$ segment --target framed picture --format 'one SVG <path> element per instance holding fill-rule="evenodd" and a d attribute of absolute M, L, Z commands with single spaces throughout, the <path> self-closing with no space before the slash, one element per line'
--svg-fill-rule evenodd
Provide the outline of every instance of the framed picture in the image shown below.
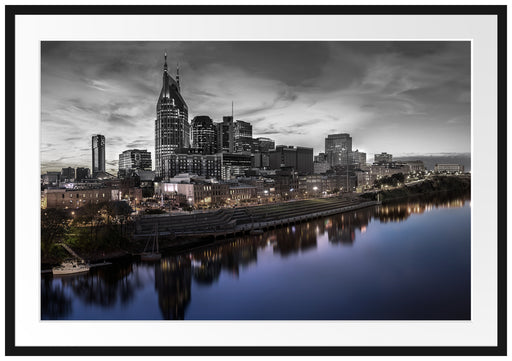
<path fill-rule="evenodd" d="M 506 355 L 506 6 L 220 6 L 6 6 L 6 355 Z"/>

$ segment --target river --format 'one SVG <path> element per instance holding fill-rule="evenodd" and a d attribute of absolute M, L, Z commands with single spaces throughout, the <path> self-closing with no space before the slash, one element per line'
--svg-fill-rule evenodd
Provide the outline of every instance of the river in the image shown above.
<path fill-rule="evenodd" d="M 261 235 L 238 237 L 218 245 L 175 254 L 164 254 L 161 261 L 154 263 L 128 261 L 90 270 L 88 274 L 60 277 L 41 275 L 41 319 L 100 320 L 157 320 L 161 319 L 220 320 L 469 320 L 471 308 L 471 203 L 468 197 L 438 197 L 426 200 L 412 200 L 371 207 L 265 232 Z"/>

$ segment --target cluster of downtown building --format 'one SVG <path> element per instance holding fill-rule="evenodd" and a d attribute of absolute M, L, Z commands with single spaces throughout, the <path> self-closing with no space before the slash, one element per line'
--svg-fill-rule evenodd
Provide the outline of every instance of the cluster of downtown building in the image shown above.
<path fill-rule="evenodd" d="M 283 200 L 294 198 L 325 195 L 342 191 L 353 191 L 371 187 L 376 179 L 396 173 L 406 173 L 425 170 L 423 163 L 419 161 L 405 163 L 393 162 L 391 153 L 375 154 L 373 165 L 366 164 L 366 153 L 353 150 L 351 137 L 348 133 L 330 134 L 325 138 L 325 152 L 314 156 L 312 148 L 295 145 L 275 145 L 274 140 L 264 137 L 253 137 L 253 127 L 248 121 L 234 120 L 233 113 L 216 123 L 207 115 L 195 116 L 189 124 L 188 107 L 181 93 L 178 69 L 175 80 L 169 73 L 165 58 L 161 91 L 156 105 L 155 136 L 155 166 L 153 171 L 150 152 L 145 149 L 129 149 L 119 155 L 117 178 L 107 173 L 105 167 L 105 137 L 99 134 L 92 136 L 92 175 L 88 168 L 63 168 L 61 173 L 49 172 L 43 176 L 43 184 L 49 186 L 44 192 L 44 207 L 78 207 L 99 197 L 101 187 L 109 188 L 108 199 L 127 199 L 136 203 L 146 196 L 172 197 L 174 201 L 195 206 L 207 207 L 254 201 L 263 202 Z M 70 200 L 76 192 L 77 202 Z"/>

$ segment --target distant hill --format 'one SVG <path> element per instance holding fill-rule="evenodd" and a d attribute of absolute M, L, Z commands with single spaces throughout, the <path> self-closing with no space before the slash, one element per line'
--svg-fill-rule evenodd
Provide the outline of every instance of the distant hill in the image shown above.
<path fill-rule="evenodd" d="M 420 160 L 424 162 L 425 167 L 429 170 L 433 170 L 436 164 L 462 164 L 465 171 L 471 171 L 471 153 L 444 153 L 442 154 L 423 155 L 405 156 L 401 156 L 393 157 L 393 160 L 400 161 L 407 161 Z"/>

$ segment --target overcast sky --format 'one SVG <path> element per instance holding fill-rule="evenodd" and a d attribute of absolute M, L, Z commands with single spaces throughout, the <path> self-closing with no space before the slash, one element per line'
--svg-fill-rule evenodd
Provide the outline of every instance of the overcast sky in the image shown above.
<path fill-rule="evenodd" d="M 179 62 L 182 93 L 189 108 L 189 120 L 198 115 L 209 115 L 215 122 L 230 113 L 233 100 L 235 117 L 253 124 L 253 137 L 270 137 L 280 144 L 314 147 L 314 154 L 324 151 L 324 138 L 331 133 L 351 133 L 354 149 L 367 152 L 368 159 L 383 151 L 397 155 L 470 152 L 471 67 L 470 42 L 359 42 L 42 42 L 42 98 L 41 163 L 42 171 L 78 166 L 91 167 L 91 135 L 98 133 L 106 136 L 107 171 L 116 173 L 119 152 L 133 148 L 148 149 L 154 158 L 154 126 L 157 99 L 162 85 L 163 53 L 167 50 L 170 73 L 175 76 L 175 65 Z"/>

